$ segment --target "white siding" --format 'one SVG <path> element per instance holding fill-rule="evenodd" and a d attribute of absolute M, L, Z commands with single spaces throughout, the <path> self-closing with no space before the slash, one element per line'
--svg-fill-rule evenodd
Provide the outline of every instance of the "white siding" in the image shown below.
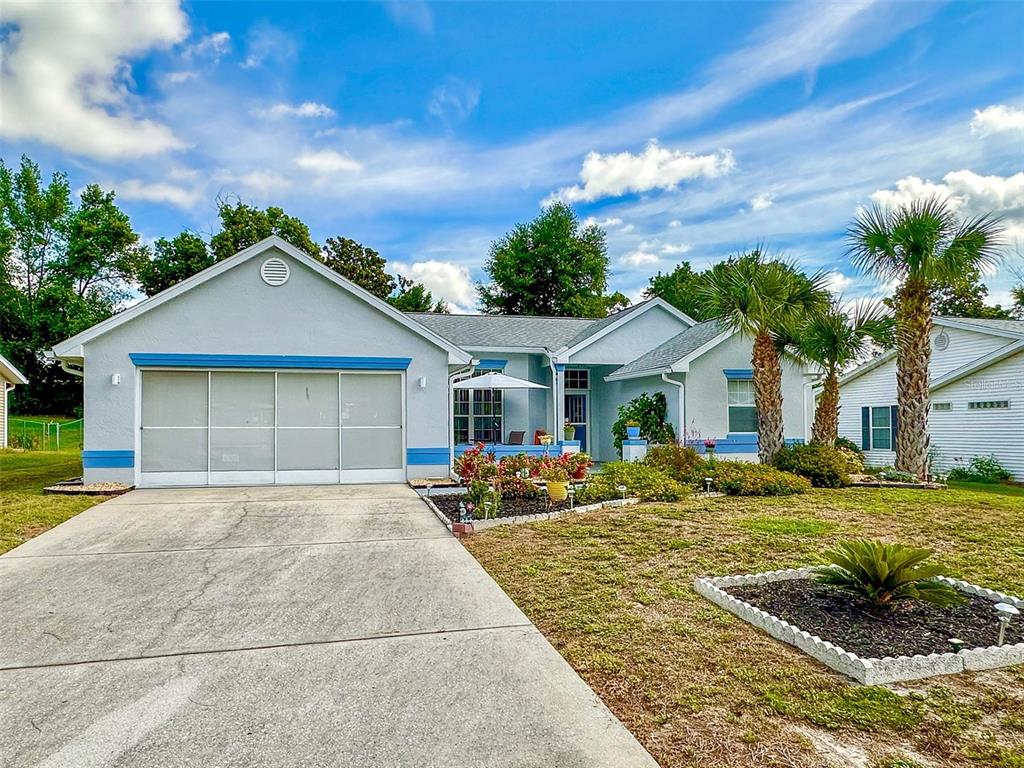
<path fill-rule="evenodd" d="M 0 448 L 6 447 L 8 443 L 7 438 L 7 419 L 8 385 L 6 381 L 0 379 Z"/>
<path fill-rule="evenodd" d="M 878 407 L 896 405 L 896 367 L 895 360 L 891 359 L 873 370 L 842 386 L 840 392 L 839 435 L 849 439 L 859 446 L 862 445 L 862 424 L 861 407 L 866 406 Z M 865 452 L 867 464 L 874 466 L 886 466 L 893 465 L 895 461 L 895 452 L 891 450 L 873 450 Z"/>
<path fill-rule="evenodd" d="M 940 389 L 932 392 L 932 402 L 947 402 L 952 404 L 952 411 L 931 413 L 929 421 L 934 467 L 941 472 L 947 472 L 959 463 L 966 464 L 972 457 L 994 455 L 1018 479 L 1024 479 L 1024 351 Z M 968 401 L 1009 400 L 1010 409 L 968 410 Z"/>

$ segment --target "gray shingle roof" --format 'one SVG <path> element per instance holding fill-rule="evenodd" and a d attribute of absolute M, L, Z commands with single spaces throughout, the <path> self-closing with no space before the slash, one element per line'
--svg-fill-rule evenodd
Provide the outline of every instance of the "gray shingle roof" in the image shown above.
<path fill-rule="evenodd" d="M 720 321 L 713 320 L 699 323 L 672 338 L 650 351 L 614 371 L 611 376 L 617 377 L 639 372 L 661 372 L 701 347 L 726 330 L 726 325 Z"/>
<path fill-rule="evenodd" d="M 562 348 L 575 338 L 597 324 L 606 321 L 585 318 L 491 315 L 451 315 L 432 313 L 409 313 L 410 317 L 459 347 L 543 347 L 553 350 Z"/>
<path fill-rule="evenodd" d="M 977 326 L 980 330 L 993 329 L 1000 330 L 1016 334 L 1024 337 L 1024 321 L 1016 320 L 994 319 L 962 318 L 958 317 L 946 317 L 942 319 L 953 320 L 964 324 Z"/>

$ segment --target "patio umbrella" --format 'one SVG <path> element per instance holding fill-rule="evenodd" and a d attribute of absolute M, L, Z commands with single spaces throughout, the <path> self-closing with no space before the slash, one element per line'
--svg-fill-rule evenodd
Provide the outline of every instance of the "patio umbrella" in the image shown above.
<path fill-rule="evenodd" d="M 500 390 L 519 389 L 550 389 L 547 386 L 499 373 L 489 373 L 483 375 L 464 379 L 453 384 L 453 389 L 496 389 Z"/>

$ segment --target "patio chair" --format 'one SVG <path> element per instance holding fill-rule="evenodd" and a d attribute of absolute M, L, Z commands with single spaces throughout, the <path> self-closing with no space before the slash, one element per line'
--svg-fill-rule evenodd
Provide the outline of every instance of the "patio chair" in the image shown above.
<path fill-rule="evenodd" d="M 525 432 L 523 431 L 510 431 L 506 444 L 511 445 L 524 445 Z"/>

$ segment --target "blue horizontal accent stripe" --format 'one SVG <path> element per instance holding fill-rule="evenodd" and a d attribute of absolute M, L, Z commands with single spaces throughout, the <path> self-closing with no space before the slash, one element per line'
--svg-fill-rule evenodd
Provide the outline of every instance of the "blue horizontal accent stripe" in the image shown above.
<path fill-rule="evenodd" d="M 449 462 L 449 452 L 447 448 L 441 447 L 434 448 L 411 448 L 407 449 L 407 465 L 447 465 Z"/>
<path fill-rule="evenodd" d="M 135 454 L 133 450 L 84 450 L 82 456 L 83 468 L 133 468 L 135 464 Z"/>
<path fill-rule="evenodd" d="M 406 370 L 411 362 L 411 358 L 382 357 L 338 356 L 241 355 L 215 354 L 130 353 L 131 362 L 140 367 L 188 367 L 211 368 L 249 368 L 272 369 L 286 368 L 317 369 L 379 370 Z"/>
<path fill-rule="evenodd" d="M 758 441 L 758 435 L 755 433 L 727 433 L 727 441 L 731 443 L 744 444 L 752 444 L 757 445 Z"/>
<path fill-rule="evenodd" d="M 722 369 L 727 379 L 734 380 L 751 380 L 753 377 L 753 369 Z"/>
<path fill-rule="evenodd" d="M 559 441 L 558 445 L 574 446 L 578 447 L 582 445 L 580 440 L 562 440 L 564 441 Z"/>
<path fill-rule="evenodd" d="M 504 359 L 480 359 L 477 367 L 483 369 L 498 369 L 503 370 L 507 365 L 508 361 Z"/>
<path fill-rule="evenodd" d="M 648 441 L 645 439 L 627 439 L 622 441 L 622 445 L 637 446 L 644 446 L 648 444 Z"/>
<path fill-rule="evenodd" d="M 560 455 L 561 450 L 559 446 L 519 445 L 489 444 L 485 446 L 485 451 L 494 453 L 497 458 L 501 458 L 523 454 L 534 456 Z M 456 445 L 455 451 L 456 457 L 461 455 L 474 446 L 466 444 Z"/>

